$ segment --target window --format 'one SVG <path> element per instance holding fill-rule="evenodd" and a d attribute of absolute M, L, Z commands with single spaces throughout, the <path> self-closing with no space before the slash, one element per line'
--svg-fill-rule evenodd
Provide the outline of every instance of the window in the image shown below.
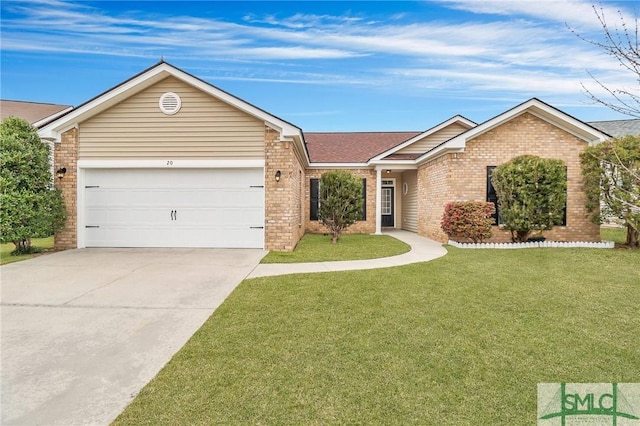
<path fill-rule="evenodd" d="M 381 195 L 381 215 L 391 215 L 393 211 L 393 207 L 392 190 L 388 188 L 383 188 Z"/>
<path fill-rule="evenodd" d="M 501 224 L 500 220 L 499 211 L 498 198 L 494 187 L 491 180 L 492 174 L 496 166 L 487 166 L 487 182 L 486 201 L 494 204 L 496 213 L 492 217 L 494 220 L 494 224 Z M 567 207 L 565 201 L 565 206 L 563 210 L 563 221 L 559 226 L 567 226 Z"/>
<path fill-rule="evenodd" d="M 310 181 L 310 220 L 318 220 L 319 194 L 319 187 L 320 181 L 316 178 L 311 178 Z M 366 178 L 362 178 L 363 192 L 362 194 L 363 198 L 363 202 L 361 220 L 366 220 L 366 195 L 367 189 L 366 182 Z"/>
<path fill-rule="evenodd" d="M 491 216 L 494 220 L 494 224 L 499 224 L 499 215 L 498 198 L 494 187 L 491 180 L 492 174 L 496 166 L 487 166 L 487 182 L 486 201 L 493 203 L 495 208 L 495 213 Z"/>

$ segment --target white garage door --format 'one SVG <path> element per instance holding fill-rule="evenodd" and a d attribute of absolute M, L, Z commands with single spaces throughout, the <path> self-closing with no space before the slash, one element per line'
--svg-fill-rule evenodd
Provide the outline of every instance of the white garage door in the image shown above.
<path fill-rule="evenodd" d="M 84 235 L 86 247 L 203 247 L 236 248 L 264 248 L 264 174 L 262 168 L 251 169 L 86 169 L 84 176 Z"/>

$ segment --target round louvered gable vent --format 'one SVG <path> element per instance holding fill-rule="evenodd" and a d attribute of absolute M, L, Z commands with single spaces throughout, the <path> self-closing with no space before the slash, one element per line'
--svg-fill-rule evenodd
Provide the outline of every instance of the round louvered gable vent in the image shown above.
<path fill-rule="evenodd" d="M 160 98 L 159 103 L 159 107 L 162 112 L 167 115 L 171 115 L 175 114 L 180 110 L 181 106 L 181 99 L 176 93 L 168 92 L 163 94 Z"/>

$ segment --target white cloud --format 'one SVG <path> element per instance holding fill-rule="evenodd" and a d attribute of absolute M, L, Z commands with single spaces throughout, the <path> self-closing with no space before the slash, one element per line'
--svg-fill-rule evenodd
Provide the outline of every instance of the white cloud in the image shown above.
<path fill-rule="evenodd" d="M 575 0 L 545 0 L 531 1 L 509 0 L 436 0 L 445 6 L 480 14 L 488 14 L 508 16 L 515 15 L 524 15 L 547 21 L 565 22 L 572 27 L 597 29 L 601 28 L 593 9 L 594 6 L 612 20 L 618 18 L 618 10 L 629 17 L 633 17 L 633 11 L 620 7 L 612 6 L 606 3 L 602 4 L 595 4 L 591 1 Z"/>
<path fill-rule="evenodd" d="M 626 85 L 628 80 L 615 64 L 598 49 L 579 39 L 565 27 L 564 21 L 599 29 L 590 3 L 576 0 L 552 1 L 448 1 L 440 3 L 448 7 L 498 16 L 488 20 L 465 21 L 436 21 L 412 15 L 409 23 L 407 13 L 393 14 L 382 23 L 377 17 L 316 15 L 295 13 L 289 16 L 246 16 L 238 22 L 187 16 L 149 15 L 132 12 L 110 15 L 88 4 L 71 3 L 57 0 L 2 4 L 12 15 L 11 19 L 3 18 L 2 49 L 6 51 L 73 53 L 157 58 L 161 56 L 199 61 L 245 63 L 245 68 L 235 68 L 230 75 L 215 78 L 243 79 L 298 84 L 356 85 L 383 86 L 407 79 L 401 83 L 423 90 L 441 90 L 520 91 L 548 93 L 575 93 L 580 90 L 580 81 L 589 81 L 586 69 L 613 85 Z M 271 70 L 292 65 L 305 68 L 307 73 L 277 75 Z M 343 66 L 349 69 L 347 78 L 334 70 Z M 612 7 L 607 6 L 605 10 L 609 16 Z M 268 67 L 261 65 L 266 61 L 272 64 Z"/>

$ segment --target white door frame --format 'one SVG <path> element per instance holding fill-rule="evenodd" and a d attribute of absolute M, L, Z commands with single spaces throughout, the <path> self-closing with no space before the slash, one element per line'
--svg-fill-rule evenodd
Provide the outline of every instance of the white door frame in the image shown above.
<path fill-rule="evenodd" d="M 393 226 L 395 229 L 396 223 L 396 214 L 397 210 L 396 201 L 396 183 L 397 181 L 395 177 L 391 177 L 385 178 L 383 177 L 381 181 L 381 192 L 383 188 L 392 188 L 393 190 L 392 194 L 393 194 L 392 204 Z M 386 185 L 382 184 L 382 181 L 392 181 L 392 184 L 388 184 Z M 381 205 L 380 219 L 380 223 L 382 228 L 382 207 Z M 382 195 L 381 200 L 382 202 Z"/>

